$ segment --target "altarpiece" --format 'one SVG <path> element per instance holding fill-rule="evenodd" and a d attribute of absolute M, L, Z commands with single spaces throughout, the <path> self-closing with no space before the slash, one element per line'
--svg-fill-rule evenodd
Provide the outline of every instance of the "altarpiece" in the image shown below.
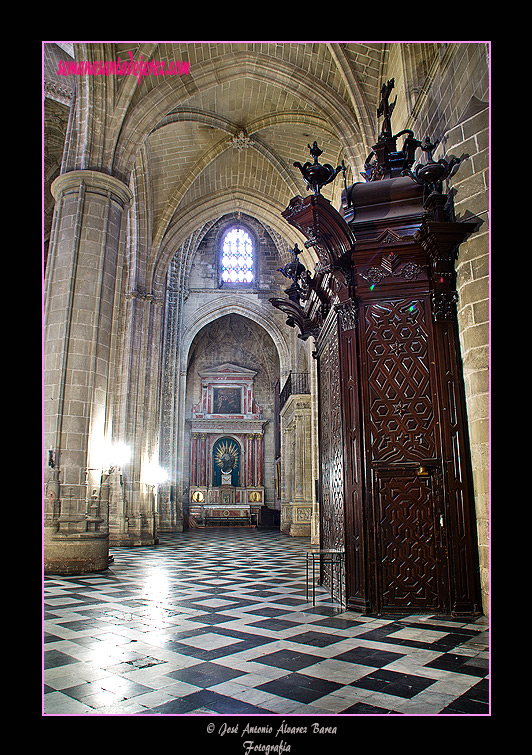
<path fill-rule="evenodd" d="M 256 372 L 230 363 L 226 363 L 213 368 L 204 370 L 199 373 L 201 381 L 201 396 L 199 401 L 192 409 L 192 415 L 189 421 L 190 433 L 190 515 L 203 524 L 260 524 L 261 510 L 264 505 L 264 431 L 268 421 L 264 419 L 262 408 L 255 402 L 254 383 Z"/>

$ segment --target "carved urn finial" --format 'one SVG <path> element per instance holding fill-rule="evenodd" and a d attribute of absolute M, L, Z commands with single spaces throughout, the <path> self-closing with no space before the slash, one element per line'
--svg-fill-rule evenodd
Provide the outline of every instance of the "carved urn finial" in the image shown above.
<path fill-rule="evenodd" d="M 307 184 L 307 190 L 312 189 L 315 195 L 320 194 L 320 189 L 334 179 L 341 169 L 345 172 L 345 165 L 343 159 L 341 165 L 335 168 L 328 164 L 321 165 L 318 161 L 318 157 L 322 154 L 322 150 L 318 146 L 315 140 L 312 146 L 308 144 L 309 150 L 311 155 L 314 159 L 313 163 L 306 161 L 303 165 L 297 161 L 292 164 L 299 169 L 303 177 Z"/>
<path fill-rule="evenodd" d="M 427 154 L 429 160 L 424 164 L 417 165 L 413 171 L 409 169 L 403 170 L 402 175 L 408 175 L 417 183 L 424 186 L 432 193 L 442 194 L 442 189 L 443 181 L 451 175 L 456 166 L 460 164 L 463 158 L 453 157 L 448 161 L 444 159 L 435 161 L 432 156 L 439 143 L 438 139 L 433 144 L 427 135 L 424 141 L 420 146 L 423 152 Z"/>

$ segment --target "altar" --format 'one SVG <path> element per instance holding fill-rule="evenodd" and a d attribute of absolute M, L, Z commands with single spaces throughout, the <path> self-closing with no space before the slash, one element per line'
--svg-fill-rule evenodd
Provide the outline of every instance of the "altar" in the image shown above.
<path fill-rule="evenodd" d="M 190 428 L 190 460 L 189 513 L 200 526 L 229 524 L 253 526 L 260 523 L 261 509 L 265 505 L 263 480 L 264 472 L 264 431 L 268 421 L 264 419 L 261 407 L 256 404 L 254 396 L 254 379 L 257 372 L 227 363 L 198 373 L 201 379 L 201 394 L 199 402 L 192 408 L 192 416 L 188 423 Z"/>
<path fill-rule="evenodd" d="M 202 513 L 204 526 L 249 526 L 252 524 L 256 524 L 257 514 L 252 512 L 250 506 L 209 506 L 203 508 Z"/>

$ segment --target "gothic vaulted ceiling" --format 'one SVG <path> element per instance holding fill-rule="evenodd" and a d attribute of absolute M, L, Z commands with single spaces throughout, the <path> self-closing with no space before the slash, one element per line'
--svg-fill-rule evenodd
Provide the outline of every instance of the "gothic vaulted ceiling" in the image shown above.
<path fill-rule="evenodd" d="M 348 168 L 347 183 L 356 181 L 377 134 L 376 111 L 390 43 L 263 43 L 44 43 L 45 104 L 44 109 L 45 236 L 50 231 L 53 202 L 48 187 L 61 170 L 88 168 L 113 174 L 130 185 L 136 197 L 134 210 L 138 253 L 152 260 L 152 268 L 164 266 L 187 237 L 226 212 L 243 211 L 255 216 L 275 232 L 290 238 L 291 229 L 279 215 L 294 195 L 308 192 L 295 162 L 311 160 L 308 144 L 316 140 L 323 153 L 319 159 L 336 167 L 344 159 Z M 341 175 L 322 192 L 338 208 L 343 182 Z M 67 150 L 62 154 L 69 115 L 71 119 Z M 115 69 L 86 68 L 102 61 Z"/>

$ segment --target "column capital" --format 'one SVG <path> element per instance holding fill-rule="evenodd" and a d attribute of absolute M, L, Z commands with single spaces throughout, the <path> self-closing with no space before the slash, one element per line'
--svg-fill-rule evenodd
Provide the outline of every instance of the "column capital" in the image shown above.
<path fill-rule="evenodd" d="M 58 176 L 51 185 L 51 192 L 56 202 L 65 192 L 78 190 L 82 182 L 91 190 L 110 192 L 124 204 L 124 209 L 127 209 L 133 200 L 133 195 L 129 187 L 120 180 L 111 175 L 97 171 L 89 170 L 77 170 L 67 172 Z"/>

